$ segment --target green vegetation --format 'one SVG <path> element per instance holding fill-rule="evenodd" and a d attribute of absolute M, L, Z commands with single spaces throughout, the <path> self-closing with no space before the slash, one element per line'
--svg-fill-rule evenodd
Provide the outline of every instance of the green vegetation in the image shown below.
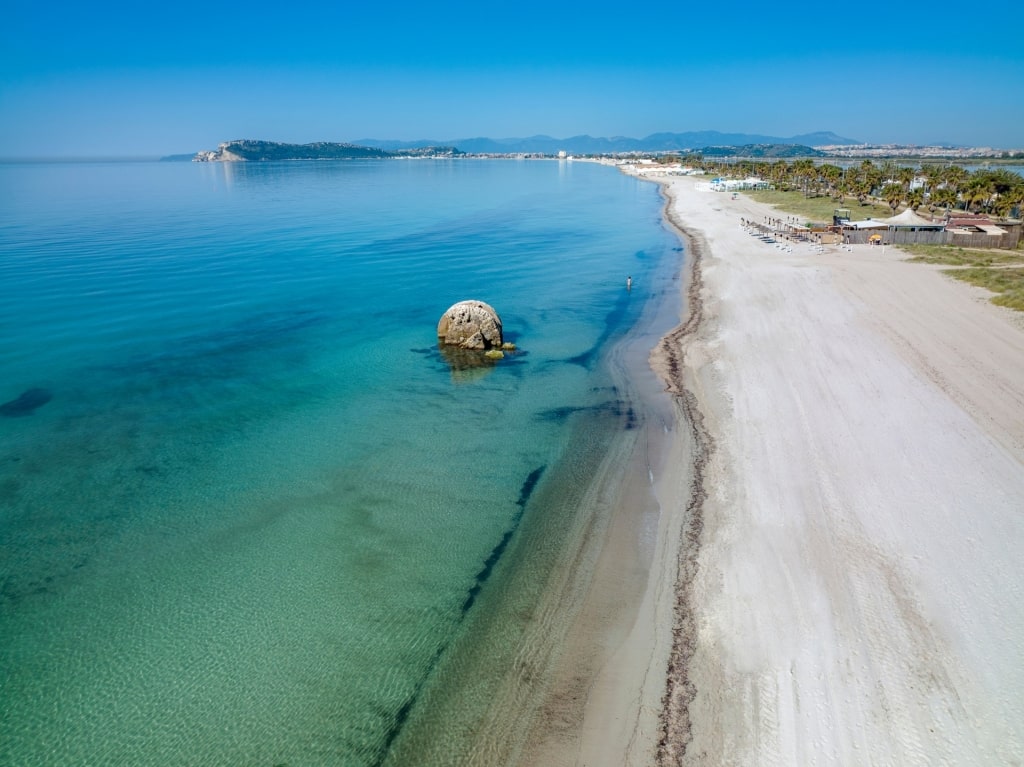
<path fill-rule="evenodd" d="M 1021 249 L 1013 250 L 991 249 L 972 249 L 946 245 L 925 245 L 900 245 L 900 249 L 914 255 L 913 262 L 959 266 L 985 267 L 995 265 L 1018 264 L 1024 264 L 1024 253 Z"/>
<path fill-rule="evenodd" d="M 703 155 L 692 155 L 685 159 L 686 164 L 700 167 L 708 174 L 739 178 L 756 176 L 772 184 L 776 190 L 797 192 L 808 198 L 825 197 L 835 201 L 824 206 L 851 207 L 848 201 L 854 199 L 864 207 L 885 204 L 881 210 L 867 215 L 888 217 L 903 207 L 925 207 L 934 216 L 957 210 L 1001 216 L 1020 216 L 1024 205 L 1024 178 L 1004 168 L 985 168 L 970 172 L 958 165 L 922 164 L 914 167 L 886 160 L 877 165 L 870 159 L 845 167 L 808 158 L 792 160 L 748 159 L 731 161 L 709 157 L 705 149 Z M 831 221 L 831 209 L 826 214 L 807 212 L 818 220 Z M 804 213 L 788 200 L 785 207 L 795 213 Z"/>
<path fill-rule="evenodd" d="M 384 158 L 390 154 L 379 149 L 340 143 L 319 142 L 301 145 L 255 140 L 240 140 L 227 143 L 222 149 L 247 161 L 271 161 L 305 159 L 343 159 Z"/>
<path fill-rule="evenodd" d="M 807 146 L 783 144 L 748 144 L 750 145 L 734 146 L 706 147 L 702 150 L 703 156 L 712 157 L 733 157 L 737 156 L 747 158 L 791 158 L 826 157 L 825 153 Z"/>
<path fill-rule="evenodd" d="M 887 205 L 869 203 L 862 205 L 853 200 L 844 203 L 827 196 L 817 196 L 809 197 L 799 191 L 763 190 L 743 191 L 743 193 L 760 202 L 771 205 L 778 209 L 801 217 L 810 221 L 832 223 L 833 213 L 836 208 L 850 207 L 852 216 L 857 219 L 876 218 L 883 218 L 892 214 Z"/>
<path fill-rule="evenodd" d="M 1024 268 L 991 268 L 976 267 L 964 269 L 945 270 L 946 274 L 980 287 L 985 288 L 998 294 L 991 299 L 993 303 L 1019 311 L 1024 311 Z"/>
<path fill-rule="evenodd" d="M 247 161 L 318 160 L 351 159 L 378 159 L 398 157 L 431 156 L 454 156 L 462 153 L 452 147 L 429 147 L 405 150 L 387 151 L 378 148 L 362 146 L 345 143 L 319 142 L 301 145 L 257 140 L 237 140 L 222 144 L 218 152 L 230 154 Z"/>

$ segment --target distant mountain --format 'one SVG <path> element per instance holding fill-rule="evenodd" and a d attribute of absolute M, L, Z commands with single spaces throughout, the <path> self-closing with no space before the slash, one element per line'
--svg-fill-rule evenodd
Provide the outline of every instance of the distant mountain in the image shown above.
<path fill-rule="evenodd" d="M 785 143 L 803 144 L 812 147 L 840 145 L 842 146 L 859 145 L 865 142 L 841 137 L 832 132 L 826 130 L 792 137 L 789 142 L 780 142 Z"/>
<path fill-rule="evenodd" d="M 609 154 L 635 152 L 696 150 L 711 146 L 792 145 L 810 146 L 835 145 L 857 145 L 863 142 L 842 137 L 830 132 L 818 132 L 787 138 L 741 133 L 723 133 L 716 131 L 679 133 L 656 133 L 641 139 L 626 137 L 614 137 L 606 138 L 583 135 L 560 139 L 545 135 L 522 138 L 493 139 L 482 137 L 438 141 L 434 140 L 404 141 L 372 139 L 358 139 L 356 144 L 392 151 L 438 145 L 454 146 L 463 152 L 475 154 L 510 154 L 525 153 L 556 154 L 560 151 L 576 154 Z"/>

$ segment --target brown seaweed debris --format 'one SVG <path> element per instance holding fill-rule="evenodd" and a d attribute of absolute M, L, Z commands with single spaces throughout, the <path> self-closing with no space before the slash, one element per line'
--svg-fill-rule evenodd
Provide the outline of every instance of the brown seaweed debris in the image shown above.
<path fill-rule="evenodd" d="M 696 624 L 694 614 L 692 587 L 698 571 L 698 557 L 703 526 L 703 506 L 706 499 L 706 469 L 714 444 L 694 393 L 685 387 L 683 371 L 685 362 L 684 344 L 700 330 L 704 317 L 702 295 L 702 262 L 708 247 L 704 238 L 678 221 L 671 210 L 672 197 L 663 184 L 661 190 L 666 199 L 665 217 L 686 241 L 690 258 L 690 280 L 687 292 L 687 315 L 683 322 L 661 339 L 655 353 L 666 365 L 662 373 L 666 386 L 682 416 L 682 423 L 689 427 L 694 446 L 693 473 L 685 510 L 686 518 L 678 550 L 672 642 L 659 722 L 659 738 L 657 746 L 657 765 L 681 765 L 692 736 L 689 708 L 698 692 L 689 677 L 690 666 L 696 647 Z"/>

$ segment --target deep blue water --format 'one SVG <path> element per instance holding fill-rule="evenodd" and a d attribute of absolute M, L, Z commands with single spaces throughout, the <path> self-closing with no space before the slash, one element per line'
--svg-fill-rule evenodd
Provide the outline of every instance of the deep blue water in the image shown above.
<path fill-rule="evenodd" d="M 424 685 L 436 685 L 455 640 L 500 577 L 523 521 L 553 512 L 535 499 L 553 482 L 586 483 L 566 466 L 595 457 L 632 423 L 630 405 L 609 379 L 605 354 L 637 321 L 657 281 L 675 267 L 677 240 L 662 227 L 657 188 L 594 164 L 548 161 L 385 161 L 263 164 L 96 163 L 0 165 L 0 731 L 0 765 L 381 764 L 415 710 Z M 448 305 L 469 297 L 494 305 L 519 351 L 489 368 L 454 369 L 436 347 L 435 325 Z"/>

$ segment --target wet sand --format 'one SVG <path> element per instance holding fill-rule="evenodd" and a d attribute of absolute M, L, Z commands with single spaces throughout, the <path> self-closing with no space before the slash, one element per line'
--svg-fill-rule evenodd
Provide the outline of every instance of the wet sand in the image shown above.
<path fill-rule="evenodd" d="M 700 325 L 700 235 L 690 231 L 680 272 L 658 290 L 676 291 L 676 301 L 655 297 L 649 304 L 655 311 L 629 343 L 614 348 L 612 365 L 618 374 L 618 382 L 641 411 L 638 436 L 628 451 L 613 455 L 594 479 L 594 489 L 603 488 L 602 500 L 609 522 L 595 546 L 598 555 L 586 577 L 576 579 L 580 593 L 578 612 L 568 630 L 542 706 L 516 764 L 555 767 L 566 765 L 655 765 L 661 743 L 668 737 L 664 717 L 667 669 L 680 669 L 672 638 L 682 635 L 672 627 L 691 615 L 679 598 L 699 539 L 702 492 L 701 472 L 711 445 L 695 398 L 682 386 L 683 346 Z M 671 327 L 678 323 L 667 335 L 652 334 L 650 329 Z M 683 232 L 671 217 L 668 222 L 682 238 Z M 651 290 L 651 286 L 634 286 L 634 290 Z"/>

